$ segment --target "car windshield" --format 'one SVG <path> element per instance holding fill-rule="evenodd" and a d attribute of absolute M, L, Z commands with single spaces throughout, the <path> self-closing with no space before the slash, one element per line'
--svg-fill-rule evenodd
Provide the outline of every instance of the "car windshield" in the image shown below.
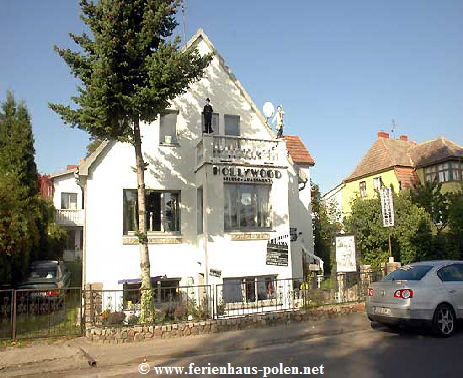
<path fill-rule="evenodd" d="M 56 266 L 36 266 L 38 267 L 34 267 L 30 274 L 29 278 L 32 279 L 51 279 L 56 277 L 56 274 L 57 270 Z"/>
<path fill-rule="evenodd" d="M 426 273 L 432 269 L 432 266 L 428 265 L 416 265 L 410 266 L 409 264 L 399 268 L 388 275 L 383 280 L 408 280 L 406 281 L 415 280 L 417 281 L 422 279 L 426 274 Z"/>

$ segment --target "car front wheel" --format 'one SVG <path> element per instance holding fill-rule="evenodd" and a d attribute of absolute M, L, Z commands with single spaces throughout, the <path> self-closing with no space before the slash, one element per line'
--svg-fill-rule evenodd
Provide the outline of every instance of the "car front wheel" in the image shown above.
<path fill-rule="evenodd" d="M 450 337 L 454 333 L 455 329 L 456 321 L 455 316 L 453 310 L 450 306 L 445 304 L 440 304 L 436 309 L 434 314 L 433 323 L 433 330 L 436 335 L 440 337 Z"/>

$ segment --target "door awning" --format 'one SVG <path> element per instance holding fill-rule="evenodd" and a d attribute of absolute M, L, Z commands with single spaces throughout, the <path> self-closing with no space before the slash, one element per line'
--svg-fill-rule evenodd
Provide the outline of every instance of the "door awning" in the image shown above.
<path fill-rule="evenodd" d="M 126 279 L 118 280 L 118 284 L 132 284 L 141 283 L 141 278 L 136 278 L 134 279 Z M 155 277 L 151 277 L 151 281 L 157 281 L 161 280 L 166 277 L 164 276 L 153 276 Z"/>

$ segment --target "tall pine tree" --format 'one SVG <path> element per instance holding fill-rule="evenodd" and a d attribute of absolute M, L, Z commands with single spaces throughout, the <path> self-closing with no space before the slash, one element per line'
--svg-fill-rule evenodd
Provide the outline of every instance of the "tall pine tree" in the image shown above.
<path fill-rule="evenodd" d="M 202 77 L 204 70 L 210 62 L 211 56 L 201 56 L 196 49 L 179 49 L 180 38 L 171 38 L 178 23 L 175 18 L 176 10 L 180 4 L 180 0 L 101 0 L 96 3 L 90 0 L 81 0 L 80 5 L 82 12 L 81 18 L 90 30 L 91 36 L 85 33 L 81 35 L 69 34 L 74 42 L 81 47 L 79 51 L 55 47 L 55 49 L 70 67 L 73 74 L 80 80 L 79 95 L 72 98 L 76 105 L 75 108 L 57 104 L 50 104 L 51 108 L 60 115 L 67 124 L 87 131 L 94 137 L 132 143 L 134 147 L 137 176 L 139 226 L 138 235 L 140 250 L 141 289 L 151 289 L 147 231 L 145 220 L 145 193 L 144 172 L 146 168 L 142 153 L 142 144 L 140 134 L 140 121 L 150 123 L 169 106 L 169 102 L 179 95 L 185 92 L 190 84 Z M 144 290 L 142 296 L 141 321 L 146 323 L 152 320 L 154 315 L 151 290 Z"/>
<path fill-rule="evenodd" d="M 12 93 L 8 91 L 6 100 L 2 105 L 2 109 L 0 113 L 0 280 L 4 283 L 15 283 L 19 281 L 27 270 L 30 260 L 38 258 L 41 248 L 46 242 L 46 221 L 44 226 L 44 214 L 37 183 L 38 177 L 37 170 L 34 158 L 35 152 L 31 121 L 28 111 L 24 103 L 17 103 Z"/>

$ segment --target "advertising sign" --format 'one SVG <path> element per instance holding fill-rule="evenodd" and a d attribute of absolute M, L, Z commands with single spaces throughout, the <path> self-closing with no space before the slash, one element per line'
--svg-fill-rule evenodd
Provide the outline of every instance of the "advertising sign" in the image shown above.
<path fill-rule="evenodd" d="M 356 260 L 356 256 L 355 239 L 354 235 L 337 235 L 336 238 L 336 254 L 337 272 L 357 272 Z"/>
<path fill-rule="evenodd" d="M 380 190 L 380 195 L 381 205 L 383 220 L 383 226 L 386 227 L 394 226 L 394 213 L 393 202 L 392 191 L 390 187 L 387 187 Z"/>

